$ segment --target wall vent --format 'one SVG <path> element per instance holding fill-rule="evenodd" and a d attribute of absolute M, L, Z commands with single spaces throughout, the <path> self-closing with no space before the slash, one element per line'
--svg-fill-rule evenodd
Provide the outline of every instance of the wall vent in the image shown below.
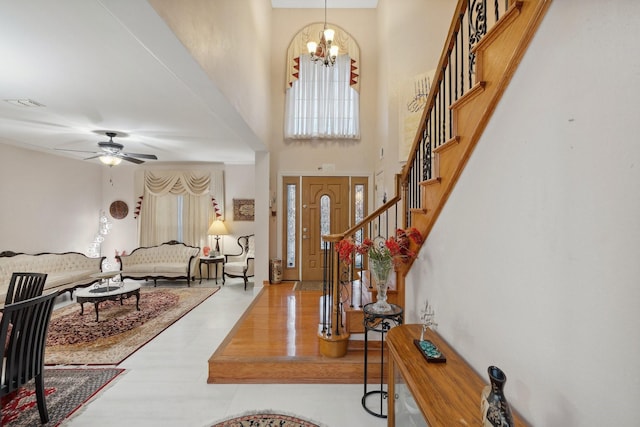
<path fill-rule="evenodd" d="M 5 99 L 5 102 L 9 102 L 8 103 L 16 106 L 25 107 L 45 107 L 45 105 L 31 99 Z"/>

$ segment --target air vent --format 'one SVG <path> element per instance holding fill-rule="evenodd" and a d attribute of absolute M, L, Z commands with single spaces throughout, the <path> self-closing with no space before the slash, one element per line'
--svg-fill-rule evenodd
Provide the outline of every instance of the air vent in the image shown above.
<path fill-rule="evenodd" d="M 6 102 L 13 105 L 23 107 L 45 107 L 45 105 L 31 99 L 5 99 Z"/>

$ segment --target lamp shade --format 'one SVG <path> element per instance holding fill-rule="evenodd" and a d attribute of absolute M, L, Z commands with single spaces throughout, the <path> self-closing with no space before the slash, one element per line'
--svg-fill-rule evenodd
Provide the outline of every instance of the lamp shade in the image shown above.
<path fill-rule="evenodd" d="M 219 220 L 214 220 L 208 230 L 208 234 L 211 235 L 226 235 L 229 233 L 228 232 L 225 225 L 224 225 L 223 221 Z"/>
<path fill-rule="evenodd" d="M 317 47 L 317 43 L 312 41 L 311 41 L 307 43 L 308 52 L 311 54 L 315 54 L 316 52 Z"/>
<path fill-rule="evenodd" d="M 324 37 L 327 43 L 332 43 L 334 38 L 335 32 L 335 30 L 326 28 L 324 31 Z"/>

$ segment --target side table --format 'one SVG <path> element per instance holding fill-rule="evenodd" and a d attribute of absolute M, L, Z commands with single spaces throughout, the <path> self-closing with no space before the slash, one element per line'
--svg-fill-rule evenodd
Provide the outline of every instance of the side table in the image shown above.
<path fill-rule="evenodd" d="M 224 263 L 225 257 L 223 256 L 218 256 L 216 257 L 200 257 L 199 259 L 200 281 L 201 284 L 202 280 L 202 267 L 205 263 L 207 267 L 207 280 L 210 280 L 210 264 L 215 264 L 215 281 L 218 285 L 218 265 Z"/>
<path fill-rule="evenodd" d="M 384 346 L 385 334 L 393 327 L 403 324 L 403 308 L 391 303 L 391 309 L 383 313 L 378 313 L 373 310 L 374 303 L 368 303 L 363 308 L 364 319 L 363 322 L 365 331 L 364 342 L 364 394 L 361 402 L 364 409 L 370 414 L 380 418 L 388 418 L 384 410 L 388 408 L 385 402 L 389 393 L 384 388 L 384 368 L 385 364 L 384 359 Z M 368 390 L 368 338 L 369 332 L 378 332 L 380 336 L 380 381 L 379 388 L 372 390 Z M 374 395 L 379 395 L 379 409 L 370 409 L 367 405 L 367 398 Z"/>

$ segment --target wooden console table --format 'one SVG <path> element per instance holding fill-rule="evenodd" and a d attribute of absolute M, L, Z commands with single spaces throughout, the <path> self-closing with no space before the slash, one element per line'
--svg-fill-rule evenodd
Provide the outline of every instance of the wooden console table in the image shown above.
<path fill-rule="evenodd" d="M 386 341 L 390 352 L 388 376 L 388 426 L 404 426 L 408 419 L 433 427 L 470 426 L 482 426 L 480 404 L 482 391 L 489 382 L 482 379 L 438 334 L 428 329 L 424 336 L 438 347 L 446 359 L 446 363 L 428 363 L 414 343 L 415 338 L 419 340 L 422 326 L 417 324 L 394 327 L 388 332 Z M 525 426 L 529 425 L 513 410 L 515 426 Z M 406 407 L 398 408 L 400 401 Z M 506 392 L 508 400 L 508 382 Z M 399 416 L 407 419 L 395 419 Z"/>

